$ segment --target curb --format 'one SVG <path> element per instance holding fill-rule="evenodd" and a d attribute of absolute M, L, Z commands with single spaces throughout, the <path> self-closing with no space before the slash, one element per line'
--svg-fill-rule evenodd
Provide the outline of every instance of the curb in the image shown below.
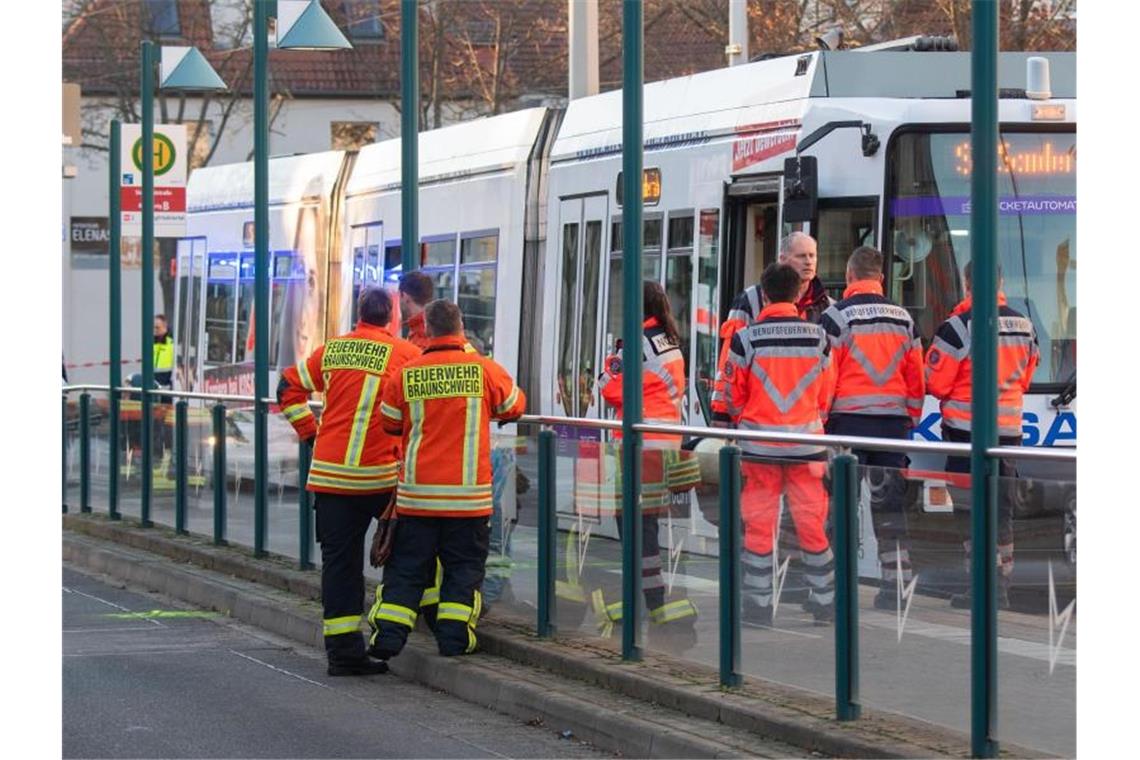
<path fill-rule="evenodd" d="M 639 665 L 626 664 L 614 653 L 574 641 L 538 641 L 530 631 L 493 618 L 480 625 L 482 651 L 619 695 L 784 744 L 788 750 L 842 757 L 966 757 L 969 752 L 968 736 L 914 719 L 865 708 L 859 722 L 837 723 L 832 702 L 815 694 L 749 677 L 742 688 L 728 692 L 719 688 L 715 672 L 648 652 Z M 88 567 L 203 606 L 208 606 L 289 638 L 322 648 L 319 573 L 297 570 L 295 562 L 275 555 L 256 560 L 244 550 L 213 546 L 207 539 L 177 535 L 165 528 L 144 529 L 126 520 L 112 522 L 99 515 L 63 515 L 63 528 L 234 578 L 210 580 L 154 557 L 135 557 L 94 547 L 64 535 L 64 558 Z M 541 719 L 570 727 L 579 737 L 604 748 L 636 756 L 732 756 L 735 742 L 722 744 L 607 709 L 566 694 L 555 693 L 541 684 L 497 683 L 487 681 L 497 675 L 477 661 L 439 658 L 431 647 L 410 641 L 404 654 L 392 661 L 392 672 L 525 720 Z M 1002 743 L 1002 757 L 1049 757 L 1038 752 Z M 486 670 L 474 680 L 472 670 Z M 250 590 L 242 581 L 260 586 Z"/>

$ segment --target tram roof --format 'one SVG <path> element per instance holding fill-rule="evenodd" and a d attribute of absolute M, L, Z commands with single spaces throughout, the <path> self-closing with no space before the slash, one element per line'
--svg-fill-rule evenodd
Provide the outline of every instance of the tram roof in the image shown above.
<path fill-rule="evenodd" d="M 511 168 L 527 160 L 532 150 L 547 109 L 542 106 L 469 121 L 419 133 L 419 182 L 423 183 Z M 364 146 L 360 151 L 347 187 L 347 195 L 399 188 L 401 181 L 401 142 L 398 137 Z"/>
<path fill-rule="evenodd" d="M 331 192 L 336 182 L 345 155 L 344 151 L 327 151 L 318 153 L 276 157 L 270 159 L 268 191 L 270 205 L 323 197 Z M 203 167 L 193 171 L 188 182 L 187 203 L 188 211 L 204 211 L 234 208 L 252 207 L 254 194 L 254 171 L 252 161 Z"/>
<path fill-rule="evenodd" d="M 853 50 L 792 55 L 645 84 L 643 106 L 645 147 L 651 149 L 703 142 L 715 136 L 780 128 L 799 122 L 817 99 L 836 98 L 917 99 L 961 99 L 970 88 L 970 52 L 860 52 Z M 621 152 L 622 90 L 615 90 L 572 101 L 569 105 L 551 156 L 553 160 L 584 159 Z M 1050 60 L 1052 96 L 1057 99 L 1076 98 L 1076 53 L 1005 52 L 998 55 L 998 84 L 1002 89 L 1025 89 L 1027 58 L 1039 55 Z"/>

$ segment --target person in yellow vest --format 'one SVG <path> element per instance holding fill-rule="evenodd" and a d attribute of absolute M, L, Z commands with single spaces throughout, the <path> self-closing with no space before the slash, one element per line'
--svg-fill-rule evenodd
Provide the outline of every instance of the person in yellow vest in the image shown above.
<path fill-rule="evenodd" d="M 161 388 L 172 389 L 172 384 L 175 360 L 175 348 L 173 338 L 169 331 L 168 323 L 164 314 L 157 314 L 154 321 L 153 366 L 155 380 Z"/>
<path fill-rule="evenodd" d="M 170 398 L 158 396 L 154 401 L 156 433 L 152 436 L 155 456 L 163 457 L 154 469 L 154 478 L 158 488 L 173 487 L 171 452 L 173 448 L 173 409 Z M 157 314 L 154 319 L 153 332 L 153 376 L 158 389 L 173 390 L 173 376 L 175 361 L 175 345 L 164 314 Z"/>

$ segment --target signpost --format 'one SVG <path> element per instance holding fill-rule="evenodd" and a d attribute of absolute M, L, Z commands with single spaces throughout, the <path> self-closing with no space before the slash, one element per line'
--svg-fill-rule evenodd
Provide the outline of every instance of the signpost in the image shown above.
<path fill-rule="evenodd" d="M 154 191 L 155 237 L 180 238 L 186 235 L 187 138 L 185 125 L 155 125 L 153 146 L 155 187 Z M 142 147 L 141 126 L 137 124 L 123 124 L 121 130 L 121 190 L 122 236 L 140 236 L 142 232 Z"/>

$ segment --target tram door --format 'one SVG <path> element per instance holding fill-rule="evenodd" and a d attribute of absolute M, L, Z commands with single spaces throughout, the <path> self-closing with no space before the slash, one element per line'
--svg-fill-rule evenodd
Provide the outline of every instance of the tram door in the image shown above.
<path fill-rule="evenodd" d="M 560 201 L 559 262 L 560 284 L 558 307 L 555 386 L 553 395 L 556 412 L 573 417 L 598 417 L 601 401 L 595 387 L 600 368 L 602 347 L 600 337 L 602 319 L 600 274 L 605 257 L 605 231 L 608 195 L 599 195 Z"/>
<path fill-rule="evenodd" d="M 384 243 L 382 222 L 352 228 L 352 244 L 353 264 L 351 325 L 355 325 L 358 317 L 358 303 L 361 290 L 366 286 L 381 283 L 385 273 L 383 268 L 385 263 L 381 258 L 381 250 Z"/>
<path fill-rule="evenodd" d="M 759 282 L 760 276 L 766 266 L 776 261 L 781 237 L 781 175 L 771 175 L 738 180 L 729 186 L 726 220 L 728 227 L 726 258 L 720 295 L 722 320 L 736 295 L 749 286 Z"/>
<path fill-rule="evenodd" d="M 199 358 L 204 280 L 206 241 L 204 237 L 178 239 L 176 302 L 173 329 L 176 344 L 175 359 L 175 384 L 177 389 L 191 391 L 197 390 L 200 383 L 201 362 Z"/>

